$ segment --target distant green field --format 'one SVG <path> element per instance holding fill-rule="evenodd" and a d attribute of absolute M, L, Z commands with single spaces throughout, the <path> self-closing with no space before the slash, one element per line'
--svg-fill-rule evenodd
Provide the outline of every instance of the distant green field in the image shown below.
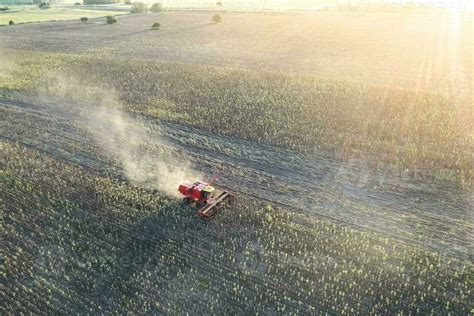
<path fill-rule="evenodd" d="M 126 11 L 112 10 L 96 10 L 88 8 L 60 7 L 53 7 L 49 9 L 40 9 L 31 6 L 29 7 L 10 7 L 11 11 L 0 12 L 0 25 L 8 25 L 9 21 L 12 21 L 16 24 L 22 23 L 46 21 L 61 20 L 70 20 L 79 19 L 82 17 L 94 18 L 109 15 L 117 15 L 126 13 Z"/>

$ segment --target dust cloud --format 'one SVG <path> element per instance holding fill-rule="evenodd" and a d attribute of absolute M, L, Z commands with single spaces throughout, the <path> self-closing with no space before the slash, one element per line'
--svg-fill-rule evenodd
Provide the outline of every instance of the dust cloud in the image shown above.
<path fill-rule="evenodd" d="M 44 78 L 38 89 L 39 100 L 44 100 L 48 103 L 53 103 L 56 110 L 61 111 L 63 115 L 71 116 L 72 120 L 80 122 L 107 156 L 120 162 L 127 177 L 134 184 L 161 191 L 171 196 L 179 197 L 178 187 L 181 182 L 188 180 L 202 179 L 202 174 L 192 168 L 191 164 L 173 154 L 173 147 L 160 136 L 158 131 L 147 122 L 133 117 L 124 111 L 118 95 L 113 88 L 102 85 L 93 85 L 84 80 L 63 76 L 59 74 L 50 74 Z"/>

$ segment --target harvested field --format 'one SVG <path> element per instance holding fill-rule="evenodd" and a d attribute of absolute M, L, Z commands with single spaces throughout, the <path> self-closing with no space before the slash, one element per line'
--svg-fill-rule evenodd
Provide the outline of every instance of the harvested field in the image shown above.
<path fill-rule="evenodd" d="M 117 25 L 110 26 L 104 23 L 84 25 L 77 21 L 46 23 L 32 27 L 24 25 L 1 29 L 0 41 L 4 47 L 60 52 L 85 52 L 96 50 L 114 58 L 152 59 L 161 61 L 213 65 L 239 68 L 302 73 L 328 78 L 362 82 L 362 84 L 400 86 L 421 90 L 425 89 L 438 90 L 450 76 L 453 71 L 465 71 L 468 76 L 473 66 L 473 43 L 472 16 L 429 14 L 417 14 L 411 15 L 391 14 L 351 15 L 339 13 L 288 14 L 222 13 L 223 23 L 217 26 L 211 23 L 212 14 L 205 12 L 169 12 L 156 15 L 150 14 L 119 17 Z M 160 33 L 151 31 L 151 25 L 159 20 L 162 25 Z"/>

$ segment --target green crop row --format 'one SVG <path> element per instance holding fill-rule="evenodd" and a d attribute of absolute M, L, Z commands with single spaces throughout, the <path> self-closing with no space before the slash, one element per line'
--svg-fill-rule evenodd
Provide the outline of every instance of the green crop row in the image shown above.
<path fill-rule="evenodd" d="M 472 102 L 470 98 L 455 102 L 439 95 L 385 87 L 369 87 L 352 83 L 339 82 L 304 76 L 265 72 L 249 71 L 194 65 L 184 65 L 125 59 L 113 60 L 96 54 L 79 56 L 75 55 L 48 54 L 41 57 L 25 53 L 17 58 L 17 64 L 9 74 L 0 79 L 0 85 L 14 90 L 26 90 L 44 93 L 65 98 L 82 98 L 92 93 L 92 102 L 97 95 L 96 87 L 103 87 L 131 112 L 157 119 L 195 126 L 213 133 L 238 137 L 295 149 L 304 152 L 346 160 L 354 158 L 363 159 L 373 166 L 390 165 L 413 175 L 426 175 L 461 186 L 472 187 L 473 170 L 471 154 L 474 150 L 474 140 Z"/>
<path fill-rule="evenodd" d="M 193 210 L 182 206 L 180 202 L 164 197 L 157 193 L 136 187 L 125 181 L 107 177 L 96 172 L 18 145 L 0 142 L 0 185 L 4 193 L 0 203 L 3 218 L 2 235 L 4 254 L 2 276 L 6 280 L 3 310 L 7 312 L 64 313 L 124 313 L 128 311 L 178 313 L 222 313 L 231 311 L 241 313 L 358 313 L 365 314 L 426 313 L 469 314 L 471 290 L 472 263 L 415 248 L 370 232 L 357 231 L 325 221 L 250 202 L 245 205 L 238 202 L 212 221 L 203 221 L 196 217 Z"/>

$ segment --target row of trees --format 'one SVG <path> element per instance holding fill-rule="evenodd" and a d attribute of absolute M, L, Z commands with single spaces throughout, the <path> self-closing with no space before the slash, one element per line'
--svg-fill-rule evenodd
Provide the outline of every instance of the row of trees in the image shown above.
<path fill-rule="evenodd" d="M 134 2 L 131 0 L 83 0 L 83 3 L 87 5 L 92 4 L 111 4 L 123 2 L 126 4 L 131 5 L 140 4 L 144 4 L 139 2 Z M 162 7 L 160 3 L 155 3 L 157 4 L 152 5 L 152 9 L 154 7 L 158 8 L 158 6 L 161 10 L 161 6 Z M 151 12 L 151 7 L 150 10 Z"/>
<path fill-rule="evenodd" d="M 123 2 L 120 0 L 83 0 L 83 3 L 87 5 L 90 4 L 110 4 Z"/>
<path fill-rule="evenodd" d="M 119 3 L 123 1 L 126 5 L 127 4 L 131 5 L 133 2 L 132 0 L 83 0 L 84 4 L 104 4 Z M 221 1 L 217 1 L 216 4 L 218 6 L 222 6 L 222 2 Z M 155 5 L 159 5 L 161 8 L 161 4 L 160 3 L 156 3 Z M 30 2 L 33 0 L 24 0 Z M 18 0 L 20 1 L 22 0 Z"/>
<path fill-rule="evenodd" d="M 136 2 L 132 4 L 131 14 L 132 13 L 145 13 L 149 11 L 152 12 L 157 13 L 162 11 L 163 7 L 161 3 L 157 3 L 153 4 L 150 8 L 144 3 L 140 2 Z M 222 22 L 222 17 L 218 14 L 217 14 L 212 17 L 212 19 L 214 23 L 218 23 Z"/>
<path fill-rule="evenodd" d="M 131 14 L 132 13 L 145 13 L 149 11 L 152 12 L 157 13 L 162 11 L 163 9 L 161 3 L 154 3 L 149 9 L 148 6 L 144 3 L 140 2 L 136 2 L 132 4 Z"/>

